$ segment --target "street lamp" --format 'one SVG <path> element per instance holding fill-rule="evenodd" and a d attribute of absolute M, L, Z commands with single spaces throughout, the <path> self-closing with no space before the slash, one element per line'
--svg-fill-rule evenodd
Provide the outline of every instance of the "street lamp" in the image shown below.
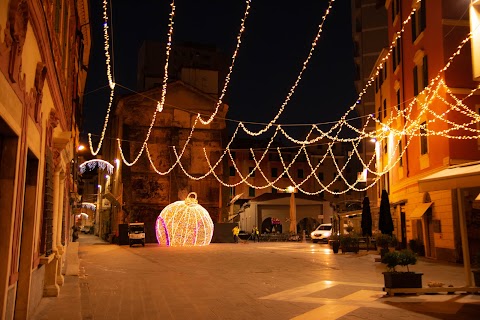
<path fill-rule="evenodd" d="M 296 221 L 296 207 L 295 198 L 294 193 L 295 195 L 296 189 L 292 186 L 290 186 L 286 188 L 286 192 L 290 193 L 291 194 L 290 199 L 290 223 L 289 232 L 295 234 L 297 233 L 296 226 L 297 222 Z"/>

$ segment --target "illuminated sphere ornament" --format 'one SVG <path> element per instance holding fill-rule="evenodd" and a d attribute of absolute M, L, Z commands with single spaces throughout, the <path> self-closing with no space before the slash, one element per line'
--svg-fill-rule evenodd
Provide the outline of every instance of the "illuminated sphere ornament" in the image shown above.
<path fill-rule="evenodd" d="M 191 192 L 184 201 L 177 201 L 164 208 L 158 217 L 156 223 L 156 230 L 157 240 L 159 244 L 169 246 L 204 246 L 210 244 L 213 234 L 213 222 L 207 210 L 198 204 L 196 192 Z"/>

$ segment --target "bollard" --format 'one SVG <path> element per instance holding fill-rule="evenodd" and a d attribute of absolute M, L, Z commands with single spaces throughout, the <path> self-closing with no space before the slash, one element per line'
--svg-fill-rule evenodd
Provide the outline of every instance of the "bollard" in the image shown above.
<path fill-rule="evenodd" d="M 306 237 L 305 230 L 303 230 L 302 233 L 302 243 L 306 243 Z"/>

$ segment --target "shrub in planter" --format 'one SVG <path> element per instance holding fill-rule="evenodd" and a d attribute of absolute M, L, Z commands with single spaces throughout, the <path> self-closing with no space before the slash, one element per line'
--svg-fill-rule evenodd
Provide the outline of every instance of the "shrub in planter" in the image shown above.
<path fill-rule="evenodd" d="M 378 234 L 376 237 L 376 241 L 377 247 L 388 249 L 391 240 L 391 236 L 390 235 L 382 234 Z"/>
<path fill-rule="evenodd" d="M 329 238 L 329 243 L 332 247 L 332 249 L 334 253 L 338 253 L 340 246 L 340 236 L 336 234 L 332 234 Z"/>
<path fill-rule="evenodd" d="M 393 236 L 385 234 L 378 234 L 376 237 L 376 241 L 377 249 L 378 249 L 381 256 L 383 259 L 384 254 L 390 251 L 389 248 L 395 248 L 398 243 L 395 236 Z"/>
<path fill-rule="evenodd" d="M 410 272 L 409 265 L 413 265 L 416 264 L 417 260 L 416 254 L 412 251 L 407 249 L 407 250 L 389 252 L 385 254 L 382 258 L 381 262 L 386 264 L 388 272 L 383 272 L 384 276 L 385 288 L 422 288 L 422 273 Z M 406 267 L 407 271 L 400 272 L 396 270 L 397 265 L 398 266 Z"/>
<path fill-rule="evenodd" d="M 390 236 L 390 241 L 388 246 L 391 248 L 397 248 L 399 244 L 397 237 L 395 235 L 391 235 L 393 236 Z"/>
<path fill-rule="evenodd" d="M 409 265 L 413 265 L 417 263 L 417 258 L 414 252 L 408 249 L 400 251 L 395 251 L 386 253 L 382 259 L 382 263 L 386 264 L 388 271 L 397 272 L 396 267 L 400 265 L 407 268 L 407 272 L 410 272 Z"/>
<path fill-rule="evenodd" d="M 359 249 L 359 237 L 353 234 L 348 234 L 346 235 L 341 235 L 340 238 L 340 243 L 342 250 L 342 252 L 353 252 L 358 253 Z"/>

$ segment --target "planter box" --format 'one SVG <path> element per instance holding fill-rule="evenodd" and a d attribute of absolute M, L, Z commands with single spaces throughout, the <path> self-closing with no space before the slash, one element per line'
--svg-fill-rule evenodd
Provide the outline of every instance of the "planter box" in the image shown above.
<path fill-rule="evenodd" d="M 422 288 L 422 279 L 423 273 L 409 272 L 383 272 L 384 278 L 385 288 Z"/>
<path fill-rule="evenodd" d="M 355 246 L 343 246 L 341 247 L 342 251 L 342 253 L 351 252 L 357 253 L 359 252 L 359 248 L 358 245 L 353 245 Z"/>
<path fill-rule="evenodd" d="M 332 240 L 331 244 L 332 246 L 333 251 L 334 253 L 338 253 L 339 251 L 340 246 L 340 242 L 338 241 Z"/>
<path fill-rule="evenodd" d="M 480 269 L 478 270 L 472 270 L 472 271 L 474 278 L 474 282 L 476 287 L 480 287 Z"/>

